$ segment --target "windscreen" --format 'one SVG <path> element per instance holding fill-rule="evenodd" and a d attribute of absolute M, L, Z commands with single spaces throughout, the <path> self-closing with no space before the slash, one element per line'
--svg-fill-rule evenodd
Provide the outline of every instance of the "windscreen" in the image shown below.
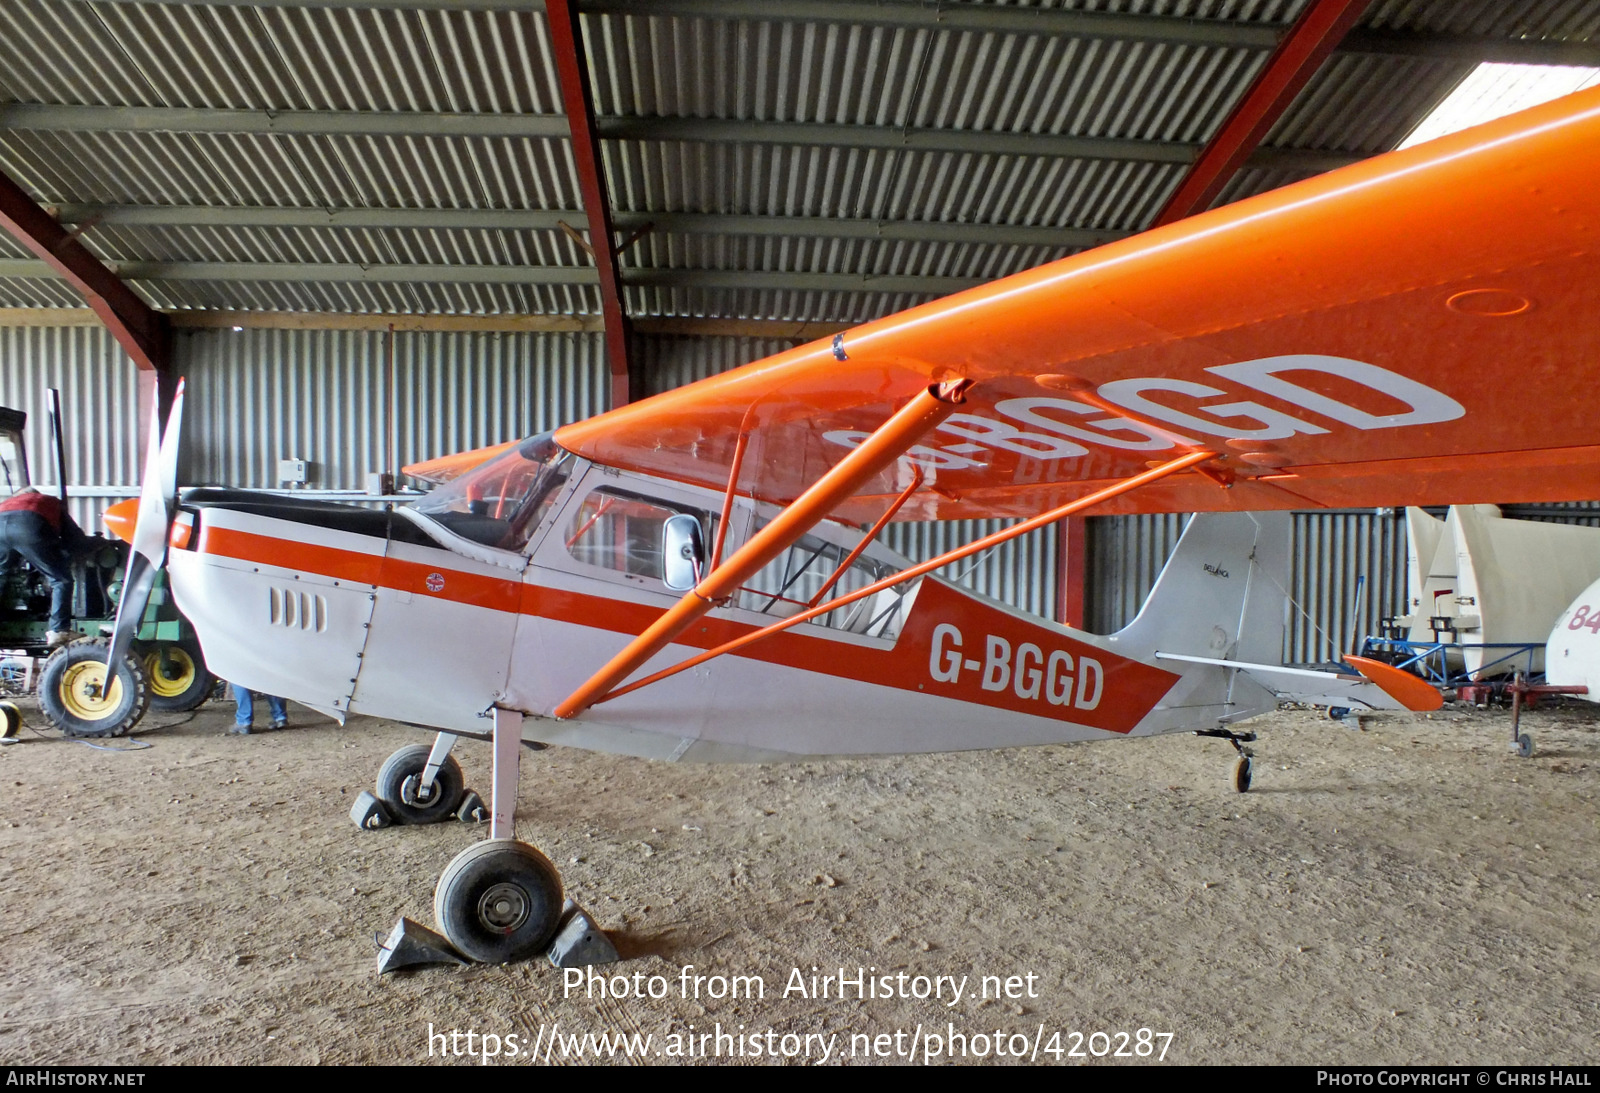
<path fill-rule="evenodd" d="M 9 430 L 0 430 L 0 498 L 9 497 L 28 485 L 28 477 L 23 450 L 21 433 Z"/>
<path fill-rule="evenodd" d="M 522 550 L 566 480 L 572 456 L 554 443 L 548 431 L 526 440 L 498 456 L 442 486 L 414 504 L 414 510 L 429 517 L 457 535 L 488 546 L 513 551 Z"/>

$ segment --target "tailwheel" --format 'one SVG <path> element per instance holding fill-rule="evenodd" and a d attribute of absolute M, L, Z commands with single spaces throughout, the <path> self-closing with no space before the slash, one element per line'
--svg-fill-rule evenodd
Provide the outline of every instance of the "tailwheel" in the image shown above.
<path fill-rule="evenodd" d="M 47 718 L 66 735 L 77 737 L 111 737 L 128 732 L 142 717 L 150 701 L 149 685 L 142 663 L 132 655 L 124 655 L 107 671 L 106 659 L 110 645 L 107 638 L 77 641 L 60 648 L 48 658 L 38 684 L 40 705 Z"/>
<path fill-rule="evenodd" d="M 402 824 L 422 824 L 438 822 L 454 817 L 465 794 L 464 775 L 453 756 L 447 756 L 440 766 L 431 786 L 425 791 L 422 786 L 422 776 L 427 766 L 431 748 L 425 745 L 410 745 L 399 749 L 386 759 L 377 776 L 375 794 Z"/>
<path fill-rule="evenodd" d="M 547 947 L 558 926 L 564 904 L 560 876 L 548 858 L 531 845 L 511 839 L 491 839 L 473 844 L 454 858 L 445 869 L 436 888 L 434 904 L 435 920 L 452 945 L 466 957 L 485 963 L 506 963 L 535 955 Z"/>
<path fill-rule="evenodd" d="M 1244 745 L 1257 739 L 1255 732 L 1237 732 L 1219 727 L 1215 729 L 1195 730 L 1194 735 L 1226 739 L 1235 749 L 1238 754 L 1238 758 L 1232 770 L 1231 783 L 1236 792 L 1242 793 L 1248 792 L 1253 778 L 1253 754 Z"/>
<path fill-rule="evenodd" d="M 1512 750 L 1519 758 L 1528 758 L 1532 756 L 1534 748 L 1534 744 L 1530 735 L 1524 733 L 1518 735 L 1511 743 Z"/>
<path fill-rule="evenodd" d="M 1245 753 L 1237 759 L 1233 768 L 1232 779 L 1233 788 L 1239 793 L 1247 793 L 1251 785 L 1253 774 L 1253 757 Z"/>
<path fill-rule="evenodd" d="M 214 680 L 206 668 L 199 649 L 176 643 L 166 643 L 141 652 L 150 689 L 150 708 L 165 712 L 187 712 L 201 705 L 210 694 Z"/>

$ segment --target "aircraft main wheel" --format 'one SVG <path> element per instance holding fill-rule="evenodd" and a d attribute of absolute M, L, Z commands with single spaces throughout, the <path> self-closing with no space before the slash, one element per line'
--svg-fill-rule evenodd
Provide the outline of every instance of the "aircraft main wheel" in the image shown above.
<path fill-rule="evenodd" d="M 150 705 L 152 709 L 167 712 L 187 712 L 201 705 L 210 694 L 214 680 L 206 667 L 198 649 L 173 643 L 147 650 L 144 655 L 144 666 L 150 682 Z M 164 670 L 161 664 L 164 650 L 168 666 Z"/>
<path fill-rule="evenodd" d="M 465 792 L 464 775 L 453 756 L 448 756 L 440 768 L 429 793 L 422 793 L 421 780 L 431 748 L 425 745 L 411 745 L 399 749 L 386 759 L 378 772 L 375 793 L 401 823 L 422 824 L 439 822 L 453 817 L 460 805 Z"/>
<path fill-rule="evenodd" d="M 12 739 L 18 736 L 22 723 L 22 718 L 20 710 L 13 702 L 0 702 L 0 739 Z"/>
<path fill-rule="evenodd" d="M 1533 753 L 1534 746 L 1530 735 L 1524 733 L 1518 736 L 1513 744 L 1513 749 L 1519 758 L 1529 758 Z"/>
<path fill-rule="evenodd" d="M 434 904 L 435 920 L 446 937 L 463 955 L 483 963 L 505 963 L 533 956 L 546 948 L 557 927 L 564 904 L 560 875 L 547 857 L 530 845 L 509 838 L 477 842 L 456 856 L 445 869 L 436 888 Z"/>
<path fill-rule="evenodd" d="M 1237 759 L 1232 772 L 1232 780 L 1233 788 L 1239 793 L 1248 792 L 1252 783 L 1253 771 L 1253 759 L 1249 756 L 1242 756 Z"/>
<path fill-rule="evenodd" d="M 108 678 L 106 659 L 109 648 L 109 639 L 78 640 L 57 650 L 47 660 L 39 681 L 39 702 L 46 717 L 66 735 L 76 737 L 111 737 L 128 732 L 144 715 L 150 700 L 148 681 L 139 658 L 125 654 L 112 668 Z"/>

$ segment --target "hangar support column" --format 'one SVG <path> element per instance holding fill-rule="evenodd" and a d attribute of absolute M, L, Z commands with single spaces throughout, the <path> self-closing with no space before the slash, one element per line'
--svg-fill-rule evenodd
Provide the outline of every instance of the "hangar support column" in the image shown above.
<path fill-rule="evenodd" d="M 172 335 L 169 318 L 148 306 L 118 275 L 91 254 L 82 243 L 8 176 L 0 172 L 0 226 L 71 283 L 138 367 L 139 395 L 138 412 L 141 436 L 147 432 L 152 389 L 160 392 L 160 414 L 164 420 L 171 404 L 174 377 L 171 369 Z"/>
<path fill-rule="evenodd" d="M 545 7 L 552 35 L 552 46 L 569 127 L 582 201 L 589 225 L 590 250 L 598 272 L 611 391 L 610 409 L 630 402 L 629 329 L 618 266 L 613 221 L 598 133 L 576 0 L 547 0 Z"/>

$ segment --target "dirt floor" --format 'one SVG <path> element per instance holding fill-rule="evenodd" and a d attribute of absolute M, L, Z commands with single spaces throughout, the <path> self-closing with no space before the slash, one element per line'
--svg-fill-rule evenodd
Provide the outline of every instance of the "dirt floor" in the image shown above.
<path fill-rule="evenodd" d="M 1226 784 L 1233 754 L 1224 742 L 1187 737 L 962 755 L 754 767 L 679 766 L 558 749 L 526 754 L 518 831 L 557 862 L 569 890 L 616 938 L 626 960 L 605 970 L 633 997 L 588 997 L 543 960 L 518 966 L 430 967 L 377 977 L 374 939 L 403 913 L 431 926 L 433 883 L 452 856 L 485 832 L 459 823 L 361 833 L 346 812 L 393 748 L 429 739 L 412 728 L 359 719 L 342 728 L 296 707 L 285 732 L 229 737 L 232 705 L 212 702 L 193 715 L 152 716 L 138 736 L 149 748 L 113 753 L 23 730 L 21 742 L 0 749 L 0 884 L 5 922 L 0 1057 L 6 1063 L 413 1063 L 494 1053 L 491 1062 L 574 1062 L 597 1051 L 586 1033 L 649 1036 L 648 1058 L 821 1061 L 1013 1059 L 1201 1063 L 1594 1063 L 1599 1024 L 1600 720 L 1588 705 L 1531 714 L 1536 757 L 1520 761 L 1507 750 L 1505 711 L 1369 718 L 1361 731 L 1300 711 L 1260 720 L 1256 788 L 1240 797 Z M 489 747 L 465 740 L 457 750 L 470 785 L 488 789 Z M 735 978 L 760 999 L 709 997 Z M 899 997 L 937 985 L 943 998 Z"/>

